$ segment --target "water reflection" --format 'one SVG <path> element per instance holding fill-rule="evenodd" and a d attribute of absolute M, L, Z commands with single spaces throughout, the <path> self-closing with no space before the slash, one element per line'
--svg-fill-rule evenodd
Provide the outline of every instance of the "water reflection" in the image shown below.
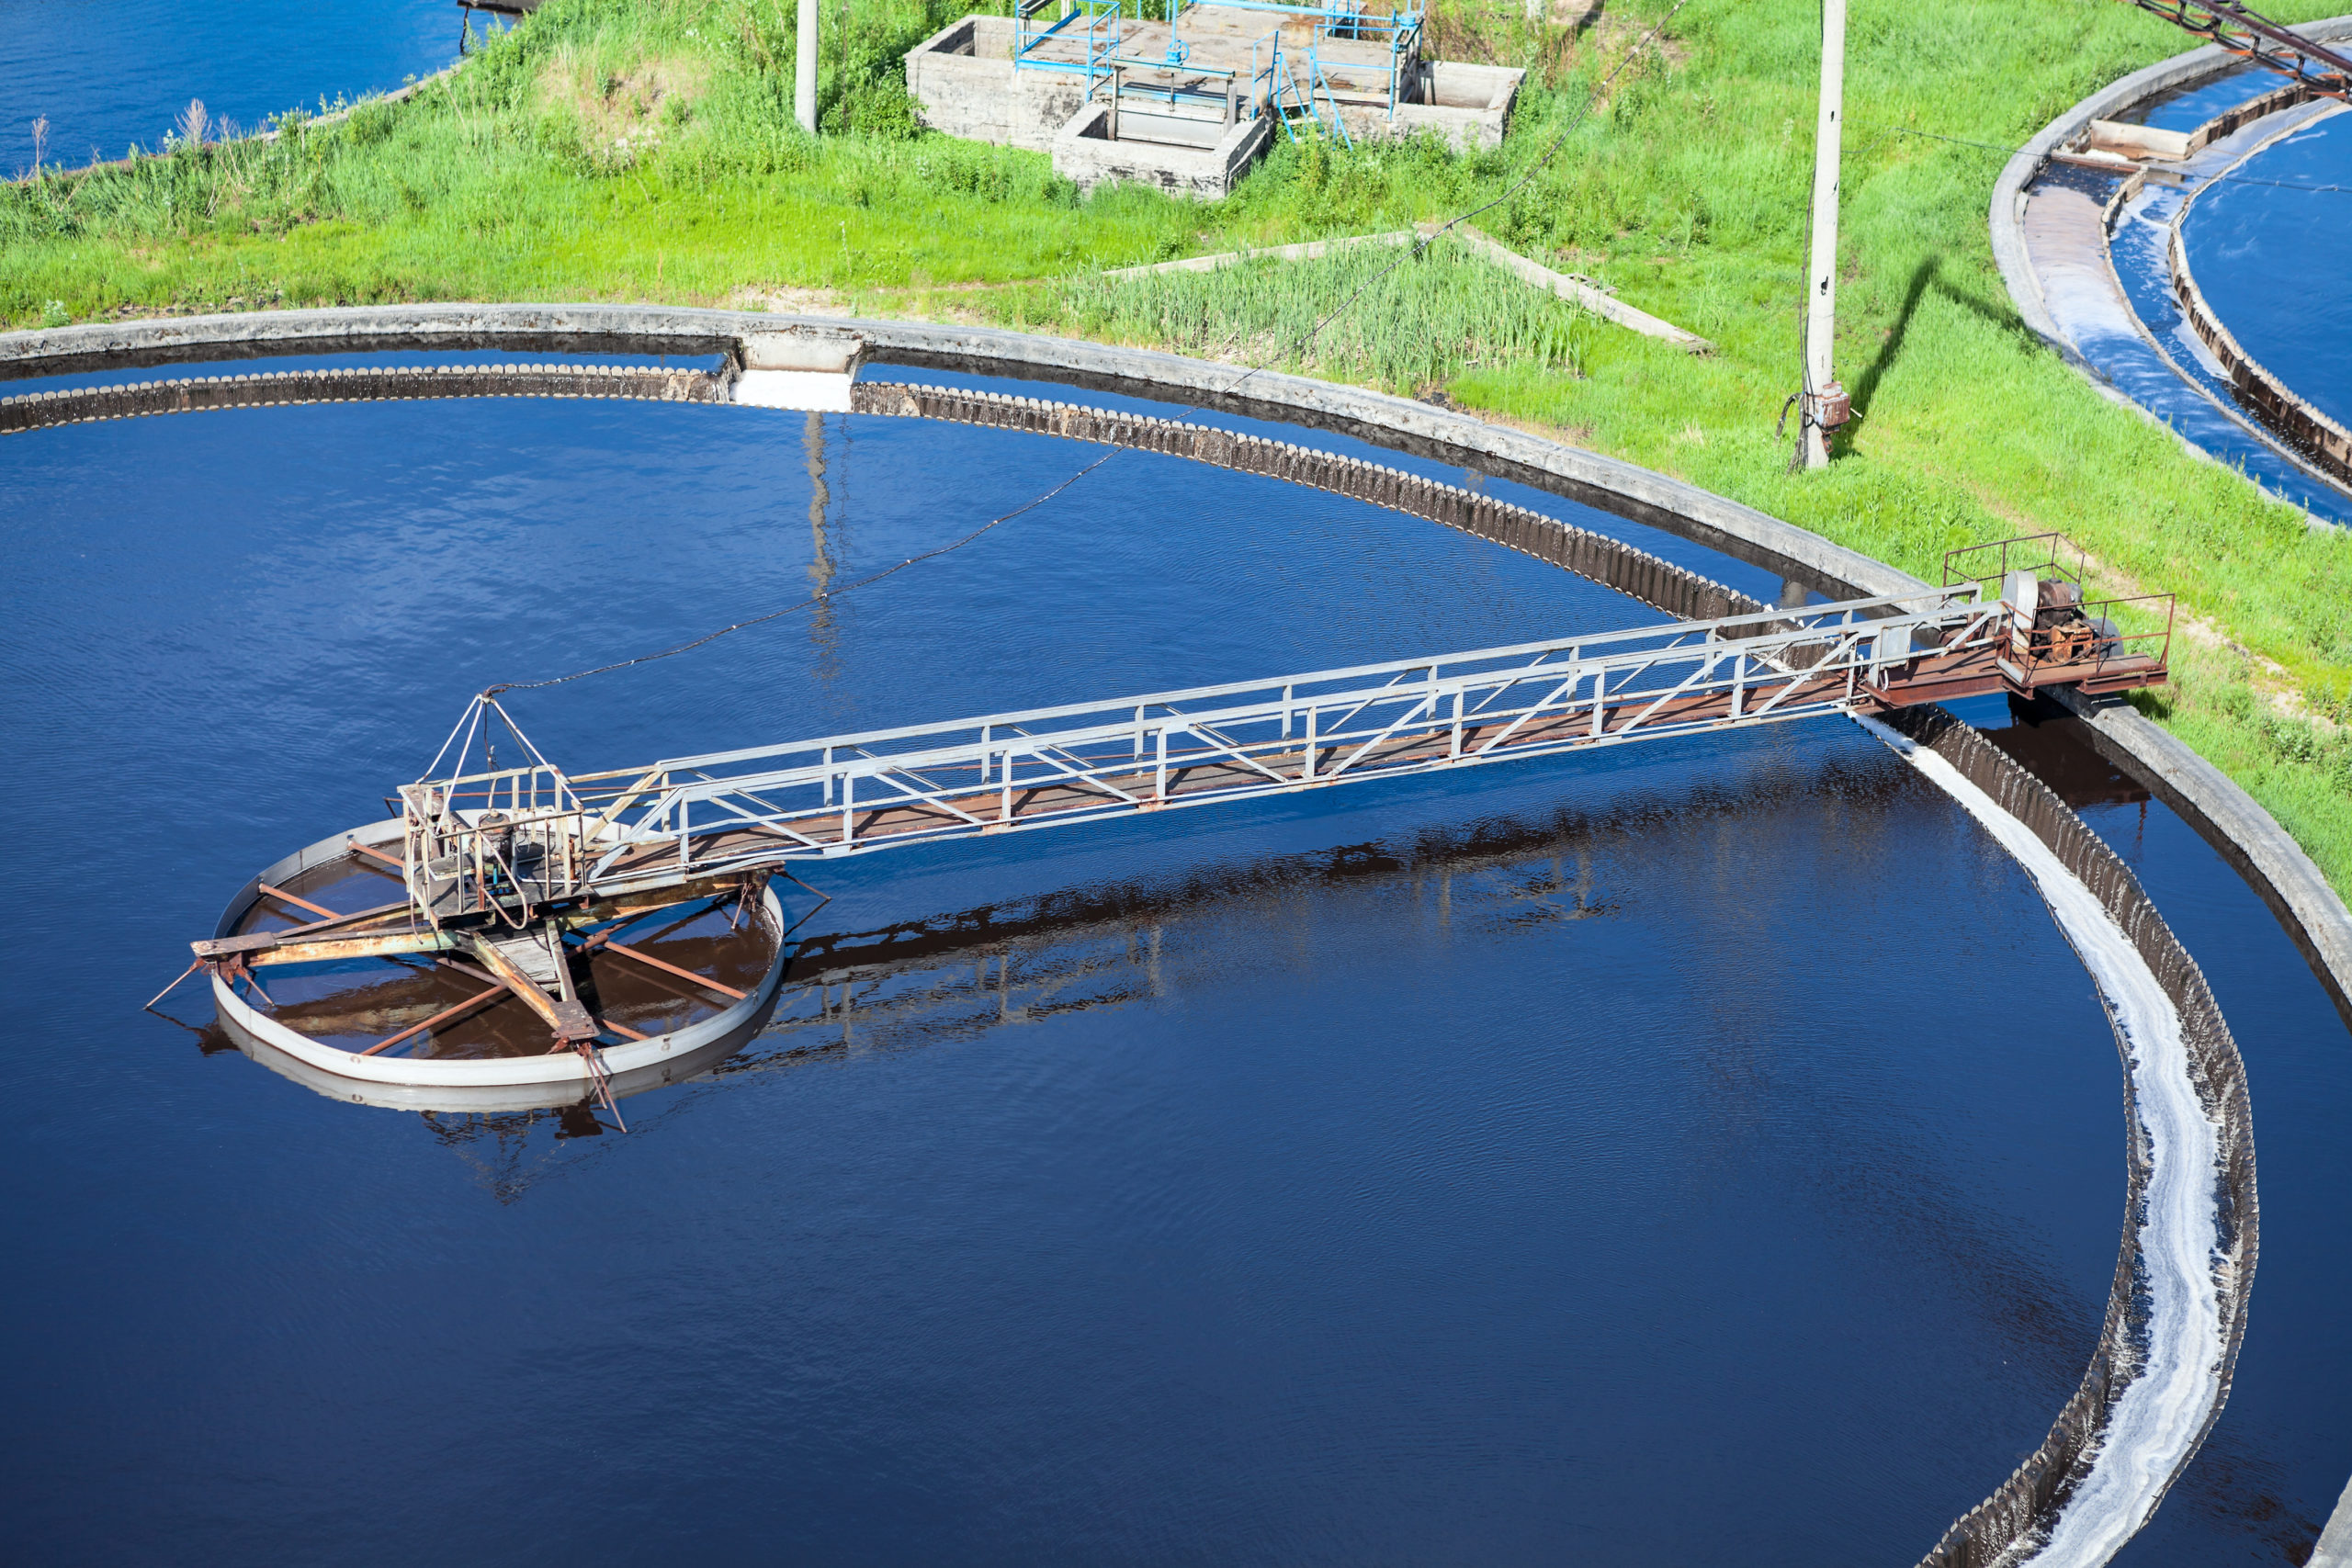
<path fill-rule="evenodd" d="M 812 411 L 806 415 L 802 441 L 809 489 L 808 512 L 811 538 L 808 577 L 811 592 L 819 600 L 808 615 L 812 638 L 819 651 L 814 673 L 829 686 L 839 677 L 840 662 L 833 607 L 829 597 L 832 583 L 841 571 L 842 525 L 846 521 L 844 506 L 841 517 L 833 518 L 833 495 L 827 480 L 825 414 Z"/>

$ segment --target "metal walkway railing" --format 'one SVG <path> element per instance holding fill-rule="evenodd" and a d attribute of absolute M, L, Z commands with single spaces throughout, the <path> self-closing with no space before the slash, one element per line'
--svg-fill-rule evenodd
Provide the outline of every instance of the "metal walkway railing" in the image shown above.
<path fill-rule="evenodd" d="M 783 864 L 954 838 L 1007 832 L 1902 703 L 1921 684 L 1999 682 L 1995 662 L 2011 649 L 2013 612 L 1972 583 L 1926 593 L 1774 611 L 818 739 L 660 761 L 641 768 L 564 776 L 531 751 L 529 767 L 425 779 L 401 790 L 407 826 L 402 869 L 419 908 L 434 919 L 583 898 L 613 899 Z M 467 729 L 508 717 L 490 695 L 476 699 Z"/>

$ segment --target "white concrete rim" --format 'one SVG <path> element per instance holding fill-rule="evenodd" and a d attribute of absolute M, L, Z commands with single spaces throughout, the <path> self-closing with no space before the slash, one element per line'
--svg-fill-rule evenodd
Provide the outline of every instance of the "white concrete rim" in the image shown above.
<path fill-rule="evenodd" d="M 592 1082 L 587 1064 L 575 1051 L 527 1057 L 455 1059 L 369 1056 L 322 1043 L 266 1015 L 237 995 L 226 976 L 212 976 L 212 994 L 222 1016 L 253 1038 L 315 1071 L 375 1086 L 466 1089 L 571 1085 L 586 1094 Z M 598 1049 L 606 1074 L 614 1078 L 654 1069 L 702 1050 L 746 1025 L 772 1000 L 781 982 L 788 953 L 784 908 L 772 886 L 763 889 L 759 913 L 776 945 L 762 979 L 743 998 L 707 1019 L 667 1033 Z M 261 882 L 277 883 L 312 866 L 343 857 L 346 843 L 379 844 L 401 837 L 402 823 L 388 818 L 340 833 L 295 852 L 262 870 L 233 897 L 216 925 L 215 937 L 228 937 L 258 897 Z"/>

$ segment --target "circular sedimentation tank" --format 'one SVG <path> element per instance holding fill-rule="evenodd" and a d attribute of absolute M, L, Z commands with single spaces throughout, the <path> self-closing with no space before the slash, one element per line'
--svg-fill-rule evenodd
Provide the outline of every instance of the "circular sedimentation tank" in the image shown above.
<path fill-rule="evenodd" d="M 1244 1247 L 1210 1271 L 1210 1312 L 1297 1379 L 1274 1401 L 1160 1393 L 1156 1431 L 1115 1436 L 1114 1359 L 993 1385 L 1005 1424 L 992 1457 L 941 1455 L 951 1485 L 997 1484 L 1046 1514 L 992 1534 L 1006 1549 L 1108 1525 L 1088 1492 L 1039 1478 L 1074 1426 L 1114 1474 L 1163 1473 L 1172 1441 L 1253 1504 L 1193 1522 L 1215 1551 L 1249 1553 L 1277 1495 L 1304 1498 L 1272 1527 L 1304 1540 L 1482 1539 L 1498 1559 L 1567 1528 L 1655 1546 L 1660 1506 L 1705 1515 L 1690 1545 L 1739 1539 L 1770 1495 L 1846 1487 L 1836 1519 L 1770 1526 L 1803 1560 L 1918 1551 L 1962 1513 L 1936 1560 L 1965 1562 L 2047 1528 L 2117 1399 L 2145 1381 L 2144 1164 L 2133 1163 L 2122 1264 L 2115 1255 L 2111 1077 L 2082 1053 L 2109 1025 L 2018 864 L 1873 739 L 1750 731 L 1679 760 L 1627 750 L 1573 764 L 1574 788 L 1526 763 L 1474 788 L 1444 778 L 1232 821 L 1188 812 L 1047 852 L 1040 836 L 856 863 L 825 923 L 780 941 L 800 909 L 775 896 L 700 915 L 657 953 L 741 996 L 630 997 L 624 965 L 594 968 L 600 1002 L 650 1042 L 703 1031 L 730 1099 L 645 1099 L 652 1116 L 782 1116 L 818 1166 L 771 1149 L 756 1188 L 833 1192 L 867 1236 L 912 1225 L 930 1244 L 825 1247 L 829 1275 L 895 1326 L 883 1339 L 832 1337 L 847 1365 L 876 1372 L 922 1337 L 881 1279 L 921 1256 L 988 1331 L 1027 1345 L 1024 1313 L 998 1314 L 1001 1225 L 1069 1226 L 1061 1199 L 994 1191 L 992 1214 L 954 1196 L 1025 1163 L 1110 1205 L 1091 1247 Z M 285 670 L 225 656 L 224 711 L 259 704 L 279 750 L 202 750 L 179 805 L 273 780 L 188 866 L 252 846 L 422 730 L 425 699 L 595 661 L 911 556 L 1066 477 L 1075 449 L 1063 403 L 955 381 L 1002 345 L 937 331 L 919 368 L 987 418 L 722 411 L 687 391 L 605 404 L 334 403 L 220 367 L 171 405 L 304 404 L 274 413 L 93 425 L 51 486 L 124 455 L 202 468 L 214 516 L 254 510 L 263 484 L 201 455 L 228 420 L 305 420 L 265 435 L 269 490 L 306 499 L 319 518 L 251 517 L 287 564 L 269 631 Z M 781 644 L 737 655 L 726 680 L 663 672 L 632 700 L 546 698 L 551 748 L 588 767 L 741 740 L 1047 701 L 1504 641 L 1537 624 L 1608 629 L 1790 592 L 1881 589 L 1894 574 L 1715 497 L 1506 431 L 1452 445 L 1467 423 L 1396 403 L 1387 454 L 1255 424 L 1188 388 L 1189 410 L 1086 399 L 1128 423 L 1122 470 L 1002 555 L 966 554 L 910 594 L 824 597 Z M 1967 730 L 1928 724 L 1911 737 L 2038 841 L 2169 997 L 2231 1179 L 2218 1226 L 2239 1285 L 2214 1322 L 2233 1348 L 2253 1258 L 2252 1168 L 2241 1070 L 2209 992 L 2125 865 L 2055 796 Z M 499 340 L 461 310 L 413 333 L 442 368 L 345 366 L 351 378 L 578 378 L 560 349 L 707 355 L 716 313 L 655 313 L 646 338 L 581 312 L 494 360 L 431 338 Z M 258 884 L 340 912 L 377 879 L 346 847 L 379 826 L 264 867 L 215 934 L 264 927 Z M 396 1033 L 442 996 L 421 976 L 371 1013 L 338 987 L 329 1041 Z M 1704 1429 L 1754 1438 L 1697 1487 L 1634 1484 Z M 1123 1289 L 1070 1273 L 1047 1324 L 1081 1338 L 1119 1319 Z M 1663 1397 L 1690 1408 L 1605 1461 L 1545 1446 L 1564 1411 L 1583 1429 L 1635 1432 Z M 451 1066 L 546 1056 L 546 1039 L 490 1025 L 435 1036 Z M 847 1429 L 830 1417 L 795 1438 L 752 1424 L 763 1452 L 796 1452 L 834 1480 Z M 1932 1119 L 1954 1114 L 2042 1170 L 1991 1179 Z M 1182 427 L 1202 423 L 1283 454 L 1272 468 L 1177 453 Z M 1270 378 L 1305 417 L 1365 429 L 1364 396 Z M 857 1402 L 846 1418 L 919 1449 L 943 1434 L 916 1413 Z M 723 384 L 726 362 L 593 371 L 632 387 Z M 820 1529 L 859 1540 L 892 1505 L 852 1483 Z M 167 711 L 177 688 L 147 650 L 124 671 L 141 715 Z M 2002 980 L 1923 1013 L 1901 990 L 1954 972 Z M 1450 1257 L 1459 1280 L 1343 1304 L 1396 1267 L 1427 1279 Z M 890 1123 L 916 1184 L 859 1167 Z M 1415 1348 L 1420 1373 L 1363 1383 L 1344 1369 Z M 1852 1434 L 1868 1441 L 1785 1457 L 1790 1425 Z M 1134 1365 L 1174 1372 L 1184 1336 L 1148 1332 Z M 1969 1512 L 2057 1408 L 2059 1427 L 2010 1483 Z M 1161 1540 L 1177 1522 L 1123 1482 L 1127 1514 Z M 129 354 L 218 354 L 177 325 Z M 1906 1171 L 1896 1193 L 1856 1194 L 1838 1169 Z M 1758 1401 L 1707 1393 L 1745 1366 L 1773 1391 Z M 2021 1073 L 2048 1091 L 2046 1111 L 1997 1103 Z M 1363 1314 L 1334 1346 L 1283 1326 Z M 954 1334 L 932 1377 L 989 1362 Z M 421 683 L 451 647 L 495 664 Z M 1302 1432 L 1322 1447 L 1324 1483 L 1295 1469 Z M 1400 1483 L 1440 1482 L 1490 1525 Z M 1580 1335 L 1626 1354 L 1623 1366 L 1566 1348 Z M 810 1385 L 788 1370 L 760 1382 L 787 1401 Z M 192 602 L 223 593 L 209 568 L 188 572 Z M 1379 1407 L 1405 1447 L 1364 1440 Z M 811 1246 L 822 1204 L 783 1223 Z M 1546 1503 L 1501 1505 L 1548 1473 Z M 492 543 L 499 571 L 453 567 Z M 1740 1311 L 1702 1300 L 1736 1280 Z M 577 477 L 535 497 L 531 473 Z"/>

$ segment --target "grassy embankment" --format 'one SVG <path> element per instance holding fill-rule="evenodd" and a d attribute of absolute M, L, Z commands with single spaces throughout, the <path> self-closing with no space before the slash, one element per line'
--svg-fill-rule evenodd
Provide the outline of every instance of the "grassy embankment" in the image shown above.
<path fill-rule="evenodd" d="M 1534 25 L 1441 5 L 1438 53 L 1536 66 L 1507 149 L 1461 159 L 1425 146 L 1356 150 L 1284 143 L 1231 201 L 1204 209 L 1128 189 L 1081 198 L 1037 155 L 915 135 L 895 55 L 961 8 L 910 0 L 857 9 L 824 63 L 825 141 L 811 142 L 791 127 L 789 9 L 770 0 L 553 0 L 526 25 L 413 100 L 262 143 L 179 149 L 129 169 L 56 175 L 0 194 L 0 314 L 11 326 L 166 310 L 419 299 L 651 299 L 944 314 L 1291 364 L 1295 325 L 1345 293 L 1355 261 L 1116 283 L 1093 276 L 1104 265 L 1442 219 L 1504 191 L 1564 128 L 1560 153 L 1481 226 L 1525 252 L 1617 285 L 1626 299 L 1715 340 L 1719 355 L 1697 360 L 1509 288 L 1455 254 L 1405 269 L 1369 294 L 1294 368 L 1418 391 L 1440 385 L 1457 401 L 1691 479 L 1930 577 L 1949 546 L 2048 527 L 2091 548 L 2112 589 L 2174 588 L 2198 629 L 2174 645 L 2177 683 L 2149 710 L 2240 781 L 2352 890 L 2352 541 L 2307 534 L 2299 517 L 2094 393 L 2020 329 L 1991 264 L 1983 215 L 1999 155 L 1906 132 L 2012 145 L 2092 87 L 2184 46 L 2180 34 L 2106 0 L 1860 2 L 1851 25 L 1839 367 L 1861 417 L 1828 474 L 1790 476 L 1771 423 L 1793 380 L 1818 13 L 1807 0 L 1690 0 L 1668 38 L 1587 113 L 1588 87 L 1664 8 L 1660 0 Z M 2295 0 L 2289 19 L 2332 11 L 2333 0 Z"/>

